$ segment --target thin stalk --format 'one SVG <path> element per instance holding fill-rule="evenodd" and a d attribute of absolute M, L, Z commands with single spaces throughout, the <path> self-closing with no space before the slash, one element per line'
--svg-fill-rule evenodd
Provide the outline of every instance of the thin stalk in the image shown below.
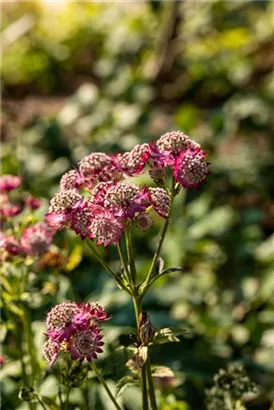
<path fill-rule="evenodd" d="M 151 365 L 150 363 L 149 350 L 148 353 L 147 359 L 145 363 L 145 367 L 147 378 L 148 385 L 148 389 L 150 401 L 151 406 L 152 410 L 158 410 L 157 408 L 157 404 L 156 400 L 154 387 L 152 375 L 151 370 Z"/>
<path fill-rule="evenodd" d="M 69 386 L 67 389 L 66 397 L 65 406 L 65 410 L 69 409 L 68 408 L 69 402 L 69 397 L 71 388 Z"/>
<path fill-rule="evenodd" d="M 30 358 L 31 369 L 32 373 L 32 382 L 33 384 L 38 381 L 39 377 L 39 367 L 36 356 L 36 348 L 34 342 L 34 337 L 33 332 L 31 326 L 31 321 L 28 309 L 28 308 L 23 302 L 22 306 L 23 312 L 23 316 L 22 318 L 24 330 L 28 353 Z"/>
<path fill-rule="evenodd" d="M 130 272 L 128 268 L 128 264 L 125 256 L 123 250 L 122 245 L 119 241 L 117 244 L 117 247 L 118 251 L 122 266 L 123 266 L 124 272 L 127 280 L 130 286 L 132 286 L 133 282 L 132 281 L 132 277 Z"/>
<path fill-rule="evenodd" d="M 149 410 L 148 397 L 147 382 L 145 365 L 142 366 L 141 375 L 141 380 L 142 400 L 142 410 Z M 142 310 L 142 306 L 140 297 L 133 297 L 133 301 L 137 328 L 137 333 L 138 345 L 139 343 L 139 332 L 140 328 L 139 323 L 139 316 Z"/>
<path fill-rule="evenodd" d="M 38 396 L 40 395 L 37 395 L 37 399 L 39 403 L 44 410 L 49 410 L 47 408 L 40 397 Z"/>
<path fill-rule="evenodd" d="M 129 230 L 126 230 L 125 232 L 126 242 L 126 246 L 128 258 L 130 266 L 131 275 L 134 286 L 136 286 L 137 276 L 137 275 L 134 256 L 133 251 L 132 241 L 131 238 L 131 234 Z"/>
<path fill-rule="evenodd" d="M 126 285 L 125 285 L 121 279 L 117 277 L 108 264 L 108 263 L 104 261 L 104 260 L 96 250 L 93 246 L 90 241 L 88 241 L 86 242 L 96 258 L 102 265 L 105 269 L 113 278 L 126 292 L 130 294 L 130 292 Z"/>
<path fill-rule="evenodd" d="M 169 217 L 167 217 L 160 233 L 159 242 L 152 261 L 147 277 L 142 287 L 142 296 L 144 296 L 147 291 L 150 284 L 150 281 L 155 269 L 156 264 L 159 257 L 163 242 L 165 238 L 166 233 L 168 228 L 169 222 Z"/>
<path fill-rule="evenodd" d="M 115 398 L 111 392 L 109 388 L 94 362 L 95 361 L 91 361 L 90 364 L 92 369 L 96 375 L 100 382 L 102 384 L 106 391 L 109 397 L 117 410 L 122 410 L 118 403 L 117 402 Z"/>
<path fill-rule="evenodd" d="M 142 399 L 142 410 L 149 410 L 148 396 L 147 383 L 146 376 L 146 372 L 145 365 L 142 366 L 141 375 L 141 381 Z"/>

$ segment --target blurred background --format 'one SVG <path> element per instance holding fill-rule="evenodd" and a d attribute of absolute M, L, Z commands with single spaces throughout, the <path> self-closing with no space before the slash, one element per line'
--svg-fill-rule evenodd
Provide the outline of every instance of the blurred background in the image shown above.
<path fill-rule="evenodd" d="M 177 388 L 169 393 L 179 405 L 163 404 L 162 410 L 204 409 L 204 388 L 211 386 L 214 373 L 232 361 L 241 361 L 258 387 L 258 393 L 247 402 L 247 409 L 260 410 L 269 409 L 274 396 L 274 141 L 273 94 L 274 90 L 273 1 L 184 1 L 78 2 L 57 0 L 53 2 L 6 1 L 2 3 L 2 103 L 1 116 L 2 154 L 2 173 L 22 174 L 25 188 L 33 194 L 44 198 L 44 213 L 51 196 L 57 191 L 60 177 L 84 156 L 93 151 L 113 152 L 129 150 L 136 144 L 156 139 L 166 131 L 181 129 L 208 150 L 212 173 L 203 187 L 177 199 L 173 215 L 174 224 L 170 228 L 162 255 L 167 267 L 182 265 L 186 271 L 158 281 L 144 303 L 157 329 L 178 324 L 190 330 L 190 336 L 182 339 L 181 343 L 161 345 L 153 350 L 152 362 L 170 366 L 178 376 Z M 128 344 L 128 332 L 134 327 L 134 314 L 129 300 L 114 285 L 103 270 L 81 245 L 81 240 L 68 232 L 61 232 L 57 239 L 60 246 L 70 250 L 70 262 L 61 268 L 49 270 L 41 276 L 31 294 L 34 329 L 41 335 L 45 310 L 64 299 L 83 300 L 98 300 L 108 308 L 113 317 L 106 330 L 109 352 L 121 343 Z M 24 408 L 17 396 L 20 383 L 20 372 L 16 366 L 18 353 L 7 344 L 5 352 L 8 358 L 3 370 L 3 401 L 5 409 Z M 145 237 L 137 231 L 134 239 L 140 275 L 145 275 L 155 244 L 155 236 L 161 220 Z M 43 389 L 48 393 L 54 390 L 55 377 L 50 373 L 45 378 Z M 110 247 L 104 255 L 114 265 L 118 259 L 115 249 Z M 97 396 L 97 409 L 106 408 Z M 136 409 L 128 396 L 128 409 Z M 75 392 L 76 408 L 80 399 Z"/>

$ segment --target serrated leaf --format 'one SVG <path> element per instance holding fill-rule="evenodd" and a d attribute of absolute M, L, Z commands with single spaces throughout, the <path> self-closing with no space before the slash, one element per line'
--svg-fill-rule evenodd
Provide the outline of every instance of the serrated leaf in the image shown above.
<path fill-rule="evenodd" d="M 75 269 L 80 263 L 82 261 L 83 251 L 83 247 L 79 244 L 80 245 L 76 245 L 73 250 L 68 259 L 68 261 L 65 268 L 67 271 L 71 271 Z"/>
<path fill-rule="evenodd" d="M 178 342 L 181 340 L 176 336 L 179 336 L 185 333 L 186 331 L 185 329 L 175 328 L 164 328 L 157 332 L 156 333 L 153 342 L 153 344 L 162 344 L 167 343 Z"/>
<path fill-rule="evenodd" d="M 116 392 L 115 396 L 117 397 L 124 391 L 126 387 L 134 385 L 139 386 L 140 383 L 138 379 L 137 378 L 130 375 L 127 375 L 120 379 L 116 385 Z"/>

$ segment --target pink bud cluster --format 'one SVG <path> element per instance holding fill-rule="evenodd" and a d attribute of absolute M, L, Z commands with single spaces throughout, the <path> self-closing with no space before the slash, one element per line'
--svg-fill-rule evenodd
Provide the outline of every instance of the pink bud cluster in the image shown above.
<path fill-rule="evenodd" d="M 26 195 L 20 191 L 17 190 L 20 186 L 22 182 L 21 177 L 12 175 L 2 175 L 0 178 L 0 183 L 1 191 L 0 195 L 1 205 L 1 226 L 2 230 L 1 237 L 1 248 L 3 253 L 10 255 L 17 256 L 19 255 L 24 256 L 28 255 L 33 256 L 38 256 L 47 252 L 52 242 L 55 231 L 44 222 L 41 222 L 26 226 L 23 230 L 20 226 L 24 225 L 24 219 L 27 215 L 27 211 L 32 211 L 39 208 L 41 205 L 41 200 L 30 195 Z M 20 218 L 13 218 L 21 213 Z M 13 225 L 13 229 L 9 228 Z"/>
<path fill-rule="evenodd" d="M 45 357 L 48 362 L 48 366 L 51 367 L 57 359 L 60 352 L 62 351 L 70 353 L 72 359 L 82 361 L 86 359 L 90 361 L 97 358 L 97 354 L 103 352 L 102 347 L 104 344 L 99 322 L 109 320 L 110 318 L 102 306 L 96 302 L 84 304 L 80 304 L 73 302 L 62 302 L 51 309 L 46 318 L 47 335 L 48 339 L 44 345 L 43 352 Z"/>
<path fill-rule="evenodd" d="M 48 213 L 46 219 L 49 225 L 56 229 L 70 228 L 83 239 L 87 238 L 96 240 L 97 245 L 117 244 L 121 237 L 124 230 L 130 226 L 134 225 L 145 231 L 149 229 L 153 222 L 149 214 L 151 207 L 162 217 L 168 218 L 171 204 L 171 196 L 165 184 L 167 169 L 171 169 L 174 179 L 178 185 L 184 188 L 195 188 L 207 178 L 209 163 L 205 161 L 206 152 L 202 151 L 197 143 L 180 131 L 175 131 L 163 135 L 155 142 L 136 145 L 131 151 L 110 156 L 100 152 L 91 153 L 81 160 L 78 165 L 78 169 L 71 170 L 64 174 L 60 182 L 60 191 L 51 199 Z M 125 178 L 137 176 L 143 172 L 147 166 L 149 174 L 159 187 L 140 187 L 128 182 Z"/>

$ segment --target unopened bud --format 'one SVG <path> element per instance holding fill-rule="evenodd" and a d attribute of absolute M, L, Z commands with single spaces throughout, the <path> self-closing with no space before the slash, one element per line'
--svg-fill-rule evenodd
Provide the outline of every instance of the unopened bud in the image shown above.
<path fill-rule="evenodd" d="M 155 334 L 155 329 L 148 314 L 144 311 L 140 313 L 139 318 L 139 336 L 142 343 L 145 346 L 152 342 Z"/>

